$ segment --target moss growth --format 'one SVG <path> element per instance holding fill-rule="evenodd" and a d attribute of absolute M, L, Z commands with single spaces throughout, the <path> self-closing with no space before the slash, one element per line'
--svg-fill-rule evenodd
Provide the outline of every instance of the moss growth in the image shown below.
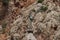
<path fill-rule="evenodd" d="M 40 8 L 41 11 L 45 11 L 49 8 L 46 6 L 41 6 L 41 10 Z"/>
<path fill-rule="evenodd" d="M 5 21 L 2 23 L 3 33 L 5 33 L 6 25 L 7 27 L 7 22 Z"/>
<path fill-rule="evenodd" d="M 7 6 L 9 4 L 9 0 L 2 0 L 4 6 Z"/>

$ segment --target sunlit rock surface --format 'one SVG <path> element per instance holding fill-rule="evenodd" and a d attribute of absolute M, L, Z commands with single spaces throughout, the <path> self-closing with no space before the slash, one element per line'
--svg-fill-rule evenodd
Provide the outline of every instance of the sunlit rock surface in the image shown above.
<path fill-rule="evenodd" d="M 0 2 L 0 20 L 1 18 L 0 23 L 0 40 L 60 40 L 60 1 L 58 0 L 49 0 L 39 1 L 40 3 L 39 2 L 38 4 L 38 0 L 10 0 L 9 3 L 8 8 L 8 14 L 3 14 L 6 13 L 7 13 L 6 11 L 5 13 L 5 9 L 3 5 L 2 7 L 2 2 Z M 27 30 L 28 29 L 31 28 L 33 29 L 33 33 L 30 33 L 32 31 Z M 30 18 L 31 21 L 29 21 Z M 28 33 L 27 31 L 28 31 L 30 32 Z"/>

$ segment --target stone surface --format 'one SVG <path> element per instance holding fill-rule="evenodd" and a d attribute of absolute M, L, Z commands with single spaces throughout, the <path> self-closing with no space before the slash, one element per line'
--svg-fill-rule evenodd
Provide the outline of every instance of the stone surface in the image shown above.
<path fill-rule="evenodd" d="M 2 20 L 0 20 L 0 26 L 1 24 L 0 29 L 0 33 L 2 29 L 3 32 L 4 31 L 5 31 L 5 32 L 0 34 L 0 40 L 60 40 L 60 5 L 58 1 L 60 0 L 56 1 L 58 0 L 45 0 L 41 3 L 36 2 L 39 0 L 11 0 L 9 1 L 9 5 L 8 8 L 9 6 L 8 11 L 10 13 L 4 16 L 3 15 L 3 19 L 1 16 Z M 3 31 L 3 29 L 2 26 L 2 23 L 4 23 L 4 21 L 7 21 L 6 29 L 5 27 L 4 30 Z M 2 7 L 2 2 L 0 2 L 0 13 L 2 13 L 2 9 L 1 11 Z M 46 6 L 48 9 L 45 11 L 43 11 L 44 10 L 46 10 L 41 6 Z M 34 29 L 32 31 L 32 33 L 30 33 L 31 31 L 28 29 L 30 28 Z M 40 10 L 42 9 L 42 11 Z"/>

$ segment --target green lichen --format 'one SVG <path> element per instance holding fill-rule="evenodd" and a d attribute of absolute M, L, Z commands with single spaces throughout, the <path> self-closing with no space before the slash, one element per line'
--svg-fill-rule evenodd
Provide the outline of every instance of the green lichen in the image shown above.
<path fill-rule="evenodd" d="M 41 11 L 45 11 L 49 8 L 46 6 L 41 6 L 41 10 L 40 8 Z"/>

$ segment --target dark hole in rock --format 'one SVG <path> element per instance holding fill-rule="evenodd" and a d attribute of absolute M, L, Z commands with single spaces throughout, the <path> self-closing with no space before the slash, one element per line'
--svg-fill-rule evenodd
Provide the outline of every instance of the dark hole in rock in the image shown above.
<path fill-rule="evenodd" d="M 28 31 L 28 33 L 33 33 L 33 31 Z"/>
<path fill-rule="evenodd" d="M 57 30 L 57 27 L 59 26 L 55 25 L 55 27 L 51 27 L 52 29 Z"/>
<path fill-rule="evenodd" d="M 53 2 L 59 2 L 59 0 L 53 0 Z"/>
<path fill-rule="evenodd" d="M 9 4 L 9 0 L 2 0 L 3 6 L 8 6 Z"/>
<path fill-rule="evenodd" d="M 11 36 L 11 40 L 14 40 L 13 36 Z"/>
<path fill-rule="evenodd" d="M 55 0 L 52 1 L 55 2 Z"/>
<path fill-rule="evenodd" d="M 55 25 L 54 30 L 57 30 L 57 25 Z"/>
<path fill-rule="evenodd" d="M 19 7 L 20 3 L 19 5 L 19 2 L 16 2 L 15 5 L 15 7 Z"/>
<path fill-rule="evenodd" d="M 30 38 L 29 40 L 31 40 Z"/>
<path fill-rule="evenodd" d="M 3 6 L 7 6 L 8 4 L 7 3 L 3 3 Z"/>
<path fill-rule="evenodd" d="M 23 8 L 23 6 L 19 7 L 22 8 Z"/>
<path fill-rule="evenodd" d="M 28 0 L 23 0 L 25 2 Z"/>

